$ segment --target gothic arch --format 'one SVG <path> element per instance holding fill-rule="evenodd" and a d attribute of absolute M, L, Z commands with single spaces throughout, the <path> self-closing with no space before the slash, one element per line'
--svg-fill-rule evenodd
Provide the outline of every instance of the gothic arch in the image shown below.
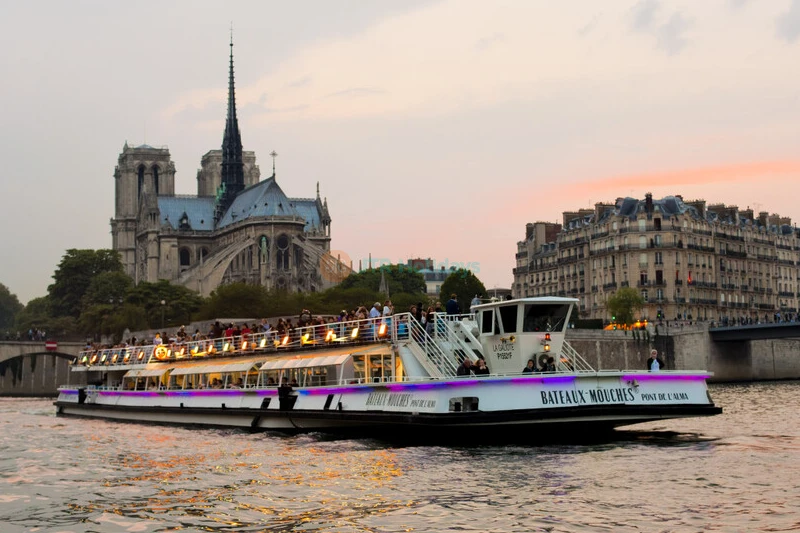
<path fill-rule="evenodd" d="M 179 263 L 181 270 L 188 269 L 191 265 L 191 250 L 187 247 L 181 247 L 179 250 Z"/>
<path fill-rule="evenodd" d="M 137 199 L 140 198 L 144 187 L 145 173 L 146 169 L 145 165 L 140 163 L 137 168 L 137 178 L 138 188 Z"/>
<path fill-rule="evenodd" d="M 154 163 L 151 168 L 151 171 L 153 175 L 154 192 L 157 196 L 160 192 L 160 182 L 159 184 L 160 178 L 161 170 L 159 165 Z"/>

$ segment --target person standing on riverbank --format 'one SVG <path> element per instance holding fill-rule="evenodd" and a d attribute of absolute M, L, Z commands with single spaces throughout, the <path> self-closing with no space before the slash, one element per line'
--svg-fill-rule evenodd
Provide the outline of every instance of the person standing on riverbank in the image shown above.
<path fill-rule="evenodd" d="M 663 360 L 658 356 L 658 351 L 654 349 L 650 351 L 650 357 L 647 362 L 647 369 L 652 372 L 655 371 L 659 371 L 665 369 L 665 365 Z"/>

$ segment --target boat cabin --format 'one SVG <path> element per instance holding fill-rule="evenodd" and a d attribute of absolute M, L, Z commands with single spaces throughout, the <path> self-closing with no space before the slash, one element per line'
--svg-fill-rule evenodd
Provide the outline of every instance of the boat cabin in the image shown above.
<path fill-rule="evenodd" d="M 473 306 L 480 341 L 487 364 L 494 374 L 520 373 L 527 365 L 529 360 L 533 360 L 535 368 L 541 371 L 570 370 L 570 362 L 558 355 L 562 352 L 564 337 L 572 311 L 578 300 L 569 298 L 545 297 L 501 301 Z"/>

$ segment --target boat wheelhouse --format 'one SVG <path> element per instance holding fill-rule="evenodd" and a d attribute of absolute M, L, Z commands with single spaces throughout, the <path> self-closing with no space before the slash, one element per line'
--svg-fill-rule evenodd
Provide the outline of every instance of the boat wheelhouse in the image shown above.
<path fill-rule="evenodd" d="M 56 405 L 59 414 L 152 422 L 228 426 L 299 431 L 357 431 L 382 435 L 388 432 L 442 434 L 486 428 L 499 433 L 546 427 L 582 432 L 668 418 L 715 415 L 722 411 L 712 403 L 706 388 L 707 372 L 691 371 L 594 370 L 566 341 L 565 335 L 576 299 L 547 297 L 502 301 L 475 306 L 468 315 L 435 314 L 434 323 L 423 327 L 409 312 L 375 319 L 310 326 L 279 336 L 272 332 L 183 343 L 119 348 L 82 353 L 72 366 L 72 372 L 86 372 L 91 386 L 62 386 Z M 458 370 L 465 360 L 483 359 L 488 367 L 487 375 Z M 530 359 L 536 371 L 523 371 Z"/>

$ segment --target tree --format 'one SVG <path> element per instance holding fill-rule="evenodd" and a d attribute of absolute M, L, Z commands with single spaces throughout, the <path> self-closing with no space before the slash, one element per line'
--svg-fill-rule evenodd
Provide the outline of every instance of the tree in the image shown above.
<path fill-rule="evenodd" d="M 15 318 L 25 307 L 19 302 L 18 298 L 14 293 L 13 295 L 4 284 L 0 283 L 0 328 L 5 329 L 11 328 L 15 323 Z"/>
<path fill-rule="evenodd" d="M 24 334 L 30 329 L 39 329 L 45 332 L 48 338 L 70 338 L 76 335 L 77 327 L 75 318 L 71 317 L 53 317 L 51 309 L 50 297 L 45 296 L 30 300 L 23 310 L 16 316 L 16 330 Z"/>
<path fill-rule="evenodd" d="M 452 270 L 452 273 L 446 278 L 441 287 L 441 297 L 443 301 L 449 299 L 451 294 L 456 294 L 462 313 L 468 313 L 471 300 L 477 295 L 482 296 L 486 295 L 486 289 L 482 282 L 470 271 L 465 269 Z"/>
<path fill-rule="evenodd" d="M 203 304 L 199 311 L 198 316 L 204 319 L 227 318 L 258 318 L 267 316 L 269 294 L 265 287 L 258 285 L 252 285 L 244 283 L 232 283 L 218 286 Z"/>
<path fill-rule="evenodd" d="M 93 305 L 108 304 L 112 306 L 122 304 L 127 294 L 133 288 L 133 279 L 122 271 L 113 271 L 99 273 L 91 279 L 86 291 L 82 298 L 82 309 L 85 309 Z"/>
<path fill-rule="evenodd" d="M 149 327 L 159 329 L 163 326 L 170 327 L 191 322 L 193 315 L 197 313 L 205 301 L 198 293 L 183 286 L 170 284 L 167 280 L 160 280 L 154 283 L 145 282 L 140 283 L 129 291 L 125 299 L 125 303 L 143 308 Z"/>
<path fill-rule="evenodd" d="M 107 249 L 96 250 L 86 249 L 82 250 L 74 249 L 69 249 L 63 257 L 53 276 L 54 282 L 48 288 L 52 315 L 57 317 L 64 316 L 79 317 L 82 309 L 82 300 L 94 277 L 105 272 L 123 272 L 123 267 L 119 255 L 116 251 Z"/>
<path fill-rule="evenodd" d="M 414 294 L 425 293 L 426 289 L 425 279 L 423 275 L 416 271 L 410 266 L 400 264 L 398 265 L 386 265 L 350 274 L 339 286 L 343 289 L 347 289 L 355 287 L 378 291 L 382 274 L 384 275 L 389 289 L 390 297 L 396 293 L 409 293 Z"/>
<path fill-rule="evenodd" d="M 607 307 L 613 321 L 627 326 L 634 323 L 645 302 L 640 293 L 636 289 L 629 287 L 624 287 L 619 290 L 607 300 Z"/>

